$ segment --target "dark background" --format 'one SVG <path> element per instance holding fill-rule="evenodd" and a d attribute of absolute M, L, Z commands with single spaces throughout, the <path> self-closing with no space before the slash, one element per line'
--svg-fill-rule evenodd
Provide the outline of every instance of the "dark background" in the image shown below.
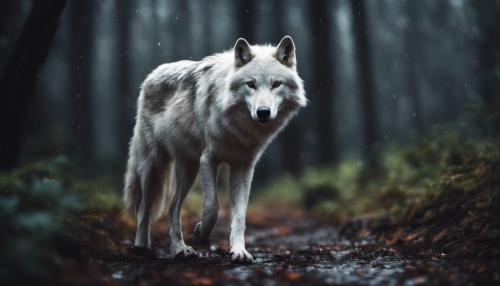
<path fill-rule="evenodd" d="M 146 0 L 142 1 L 39 1 L 2 1 L 0 29 L 0 65 L 2 72 L 2 169 L 9 170 L 19 161 L 27 162 L 61 155 L 76 163 L 83 174 L 90 177 L 107 176 L 119 179 L 124 170 L 128 141 L 132 133 L 139 86 L 148 73 L 159 64 L 184 59 L 197 59 L 230 48 L 238 37 L 244 37 L 252 43 L 276 43 L 287 33 L 294 38 L 297 49 L 298 69 L 304 80 L 310 104 L 271 145 L 259 164 L 255 178 L 258 185 L 286 173 L 298 174 L 310 167 L 333 165 L 341 160 L 360 159 L 373 170 L 377 169 L 378 154 L 390 146 L 412 143 L 432 132 L 446 132 L 450 126 L 472 136 L 490 136 L 497 126 L 500 78 L 500 31 L 497 27 L 500 14 L 500 1 L 434 0 L 410 1 L 393 0 L 365 1 L 357 0 L 321 1 L 233 1 L 227 0 L 205 1 Z M 56 24 L 60 13 L 59 25 L 50 25 L 50 18 Z"/>

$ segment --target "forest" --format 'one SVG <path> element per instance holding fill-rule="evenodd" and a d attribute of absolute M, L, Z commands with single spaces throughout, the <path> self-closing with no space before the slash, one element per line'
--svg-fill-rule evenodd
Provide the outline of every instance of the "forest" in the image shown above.
<path fill-rule="evenodd" d="M 492 285 L 500 283 L 500 103 L 500 0 L 312 0 L 15 0 L 3 0 L 0 11 L 0 215 L 0 284 L 5 285 L 37 282 L 43 285 L 161 285 L 288 285 Z M 228 165 L 221 166 L 217 180 L 220 203 L 219 218 L 208 245 L 198 245 L 191 232 L 200 217 L 204 192 L 197 180 L 182 208 L 184 238 L 200 253 L 197 259 L 177 259 L 169 253 L 169 225 L 165 215 L 152 226 L 153 251 L 145 252 L 134 247 L 136 217 L 126 212 L 122 199 L 129 144 L 134 129 L 141 83 L 160 64 L 185 60 L 198 61 L 210 55 L 232 49 L 240 36 L 252 44 L 276 45 L 286 34 L 292 37 L 296 48 L 297 70 L 304 82 L 308 103 L 268 147 L 255 167 L 247 216 L 246 243 L 255 260 L 252 264 L 234 264 L 229 256 L 228 227 L 230 219 Z"/>

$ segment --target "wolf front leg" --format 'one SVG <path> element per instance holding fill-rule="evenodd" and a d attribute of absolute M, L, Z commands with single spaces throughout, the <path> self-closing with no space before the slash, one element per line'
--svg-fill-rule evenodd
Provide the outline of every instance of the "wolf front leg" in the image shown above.
<path fill-rule="evenodd" d="M 203 244 L 208 244 L 210 235 L 218 219 L 218 201 L 216 191 L 217 163 L 210 155 L 208 152 L 204 152 L 200 159 L 200 175 L 203 191 L 203 204 L 201 221 L 196 224 L 194 231 L 195 237 Z"/>
<path fill-rule="evenodd" d="M 245 248 L 244 232 L 246 227 L 245 222 L 251 183 L 253 175 L 253 165 L 242 165 L 238 164 L 236 165 L 232 165 L 230 171 L 230 194 L 231 212 L 230 235 L 230 244 L 231 258 L 233 261 L 246 263 L 253 262 L 253 257 Z"/>

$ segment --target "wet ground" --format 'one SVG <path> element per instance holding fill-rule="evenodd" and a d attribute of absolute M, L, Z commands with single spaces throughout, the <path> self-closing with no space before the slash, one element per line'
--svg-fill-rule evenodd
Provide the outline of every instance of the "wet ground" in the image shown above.
<path fill-rule="evenodd" d="M 444 285 L 480 284 L 488 282 L 500 283 L 500 277 L 485 276 L 475 271 L 468 271 L 468 262 L 451 263 L 446 258 L 446 253 L 439 253 L 431 258 L 422 258 L 403 249 L 389 246 L 367 235 L 362 239 L 350 238 L 340 234 L 339 228 L 308 219 L 289 219 L 285 220 L 260 218 L 249 222 L 247 228 L 247 247 L 256 261 L 252 264 L 244 265 L 232 263 L 227 253 L 226 226 L 224 222 L 220 223 L 214 232 L 212 244 L 208 247 L 194 246 L 201 253 L 199 258 L 187 260 L 174 259 L 163 251 L 168 245 L 165 225 L 158 226 L 153 235 L 155 246 L 155 257 L 138 257 L 129 261 L 106 264 L 103 279 L 107 284 L 138 285 L 283 285 L 292 283 L 314 285 Z M 131 241 L 127 240 L 122 243 L 129 245 Z"/>

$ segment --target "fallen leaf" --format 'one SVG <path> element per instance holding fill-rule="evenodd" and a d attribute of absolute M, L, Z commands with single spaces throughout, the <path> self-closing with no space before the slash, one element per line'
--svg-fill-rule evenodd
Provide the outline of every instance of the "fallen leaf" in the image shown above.
<path fill-rule="evenodd" d="M 295 281 L 299 279 L 301 275 L 299 273 L 295 272 L 286 272 L 285 277 L 287 280 L 291 281 Z"/>

